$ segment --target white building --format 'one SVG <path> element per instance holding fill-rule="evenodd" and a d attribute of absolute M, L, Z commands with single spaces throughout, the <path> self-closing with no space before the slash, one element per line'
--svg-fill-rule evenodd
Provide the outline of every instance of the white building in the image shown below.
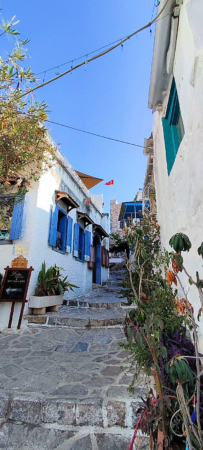
<path fill-rule="evenodd" d="M 101 284 L 108 279 L 109 215 L 103 213 L 103 195 L 92 195 L 83 182 L 85 173 L 78 175 L 63 155 L 58 152 L 57 156 L 61 163 L 57 163 L 47 171 L 43 173 L 38 182 L 33 182 L 26 195 L 24 201 L 15 205 L 11 222 L 11 228 L 9 233 L 2 229 L 0 243 L 0 273 L 4 274 L 5 267 L 10 266 L 13 259 L 21 253 L 28 261 L 28 267 L 32 266 L 34 270 L 31 276 L 27 298 L 29 300 L 30 295 L 34 295 L 38 274 L 45 260 L 47 268 L 56 264 L 64 269 L 63 275 L 68 277 L 68 281 L 80 287 L 74 292 L 70 291 L 64 295 L 69 298 L 90 292 L 94 283 Z M 7 326 L 11 305 L 10 303 L 0 302 L 0 328 Z M 21 305 L 16 302 L 12 327 L 16 325 Z M 98 179 L 86 176 L 90 186 L 98 183 Z M 29 311 L 28 304 L 25 309 L 25 314 Z"/>
<path fill-rule="evenodd" d="M 203 0 L 169 0 L 166 8 L 157 22 L 152 67 L 149 97 L 149 107 L 154 111 L 153 139 L 154 155 L 153 159 L 158 221 L 161 228 L 161 239 L 163 247 L 169 250 L 169 238 L 177 232 L 182 232 L 189 236 L 192 246 L 189 253 L 184 253 L 184 265 L 195 280 L 197 270 L 203 279 L 203 261 L 197 253 L 197 249 L 203 240 L 203 101 Z M 190 300 L 193 304 L 196 318 L 200 305 L 197 289 L 189 284 L 186 276 L 181 272 L 180 277 Z M 203 345 L 203 330 L 202 323 L 197 321 L 199 325 L 199 332 Z M 163 7 L 165 0 L 161 0 L 159 8 Z M 180 296 L 184 297 L 184 293 L 180 291 Z"/>

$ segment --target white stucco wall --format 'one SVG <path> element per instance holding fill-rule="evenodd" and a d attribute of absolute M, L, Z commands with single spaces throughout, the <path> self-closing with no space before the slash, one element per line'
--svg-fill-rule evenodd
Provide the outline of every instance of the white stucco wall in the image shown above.
<path fill-rule="evenodd" d="M 192 247 L 189 253 L 184 253 L 184 263 L 188 271 L 195 280 L 196 270 L 203 279 L 203 260 L 197 255 L 197 249 L 203 240 L 203 120 L 203 29 L 202 25 L 203 9 L 203 0 L 191 0 L 183 2 L 180 13 L 179 26 L 174 64 L 174 73 L 185 131 L 185 134 L 178 151 L 175 162 L 169 176 L 167 170 L 165 146 L 161 119 L 164 117 L 168 100 L 169 89 L 163 103 L 163 110 L 155 112 L 153 129 L 154 149 L 154 172 L 157 202 L 157 211 L 158 219 L 161 229 L 161 239 L 163 247 L 170 249 L 168 242 L 171 236 L 177 232 L 182 232 L 188 235 L 192 243 Z M 183 274 L 179 274 L 188 296 L 194 307 L 196 316 L 200 306 L 200 302 L 196 288 L 189 285 L 187 277 Z M 203 351 L 203 321 L 197 322 L 199 326 L 200 343 Z M 180 296 L 184 297 L 184 293 L 180 292 Z"/>
<path fill-rule="evenodd" d="M 92 204 L 87 206 L 83 204 L 83 198 L 91 198 L 91 195 L 75 172 L 65 158 L 60 154 L 62 160 L 66 166 L 69 173 L 63 169 L 60 165 L 56 165 L 41 176 L 39 182 L 33 184 L 26 196 L 23 214 L 23 223 L 21 236 L 19 240 L 14 242 L 16 248 L 22 248 L 14 254 L 14 245 L 9 244 L 5 245 L 0 245 L 0 273 L 4 273 L 4 268 L 11 265 L 11 261 L 21 252 L 28 260 L 28 267 L 32 266 L 34 269 L 31 276 L 27 298 L 35 292 L 37 277 L 43 261 L 46 262 L 47 267 L 56 264 L 64 269 L 64 276 L 68 275 L 68 278 L 71 283 L 79 286 L 79 288 L 64 294 L 64 298 L 69 298 L 86 293 L 92 290 L 92 281 L 93 271 L 89 269 L 87 262 L 81 262 L 76 260 L 73 256 L 74 223 L 77 222 L 76 209 L 73 209 L 69 214 L 73 219 L 72 248 L 71 254 L 66 253 L 65 255 L 53 250 L 48 244 L 48 239 L 50 223 L 50 208 L 55 205 L 55 190 L 67 192 L 74 198 L 79 205 L 79 210 L 87 213 L 95 223 L 100 224 L 108 233 L 109 229 L 108 216 L 102 214 L 101 207 L 100 210 L 92 195 Z M 0 328 L 5 327 L 8 323 L 9 315 L 11 304 L 0 302 Z M 14 317 L 12 327 L 16 326 L 19 315 L 20 304 L 16 304 Z M 108 269 L 102 267 L 102 283 L 108 279 Z M 61 201 L 57 204 L 67 212 L 67 206 Z M 92 233 L 92 242 L 93 240 L 92 225 L 85 228 Z M 29 312 L 28 304 L 26 304 L 25 313 Z M 108 239 L 106 239 L 107 247 L 108 249 Z"/>

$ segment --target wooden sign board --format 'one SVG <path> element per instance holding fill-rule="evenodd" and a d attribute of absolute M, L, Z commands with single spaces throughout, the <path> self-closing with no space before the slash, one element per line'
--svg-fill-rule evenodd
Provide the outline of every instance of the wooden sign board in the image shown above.
<path fill-rule="evenodd" d="M 11 266 L 13 268 L 27 268 L 28 260 L 23 257 L 24 256 L 20 256 L 16 258 L 12 261 Z"/>
<path fill-rule="evenodd" d="M 0 302 L 10 302 L 12 303 L 8 328 L 11 328 L 12 321 L 15 304 L 17 302 L 23 303 L 22 304 L 21 310 L 17 329 L 20 329 L 25 303 L 27 302 L 26 298 L 30 279 L 31 273 L 34 269 L 32 267 L 28 268 L 11 268 L 7 267 L 6 270 L 1 289 L 0 290 Z"/>

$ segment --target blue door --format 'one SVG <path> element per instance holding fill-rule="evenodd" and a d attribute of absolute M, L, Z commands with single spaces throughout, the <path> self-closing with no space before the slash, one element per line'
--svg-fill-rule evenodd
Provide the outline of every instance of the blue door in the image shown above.
<path fill-rule="evenodd" d="M 93 273 L 93 282 L 97 284 L 101 284 L 101 244 L 100 240 L 98 236 L 94 236 L 93 243 L 93 244 L 95 248 L 95 267 Z"/>

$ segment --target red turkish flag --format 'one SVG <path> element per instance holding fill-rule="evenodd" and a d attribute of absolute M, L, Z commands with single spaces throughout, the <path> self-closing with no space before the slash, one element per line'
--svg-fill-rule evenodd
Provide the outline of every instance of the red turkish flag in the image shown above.
<path fill-rule="evenodd" d="M 114 185 L 114 180 L 112 180 L 110 181 L 104 184 L 107 185 Z"/>

